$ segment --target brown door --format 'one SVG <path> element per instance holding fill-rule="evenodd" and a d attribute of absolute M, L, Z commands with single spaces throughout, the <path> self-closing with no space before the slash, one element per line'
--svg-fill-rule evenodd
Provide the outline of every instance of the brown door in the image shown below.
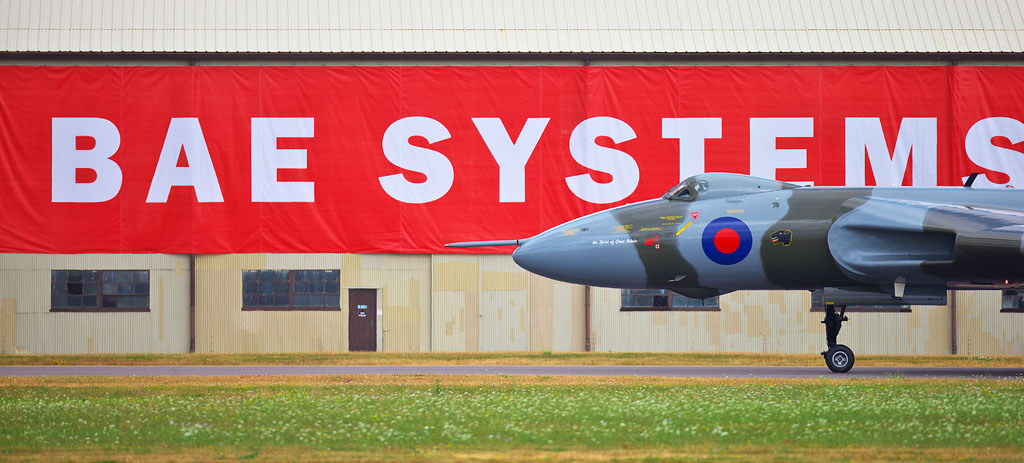
<path fill-rule="evenodd" d="M 376 289 L 349 289 L 349 351 L 376 351 Z"/>

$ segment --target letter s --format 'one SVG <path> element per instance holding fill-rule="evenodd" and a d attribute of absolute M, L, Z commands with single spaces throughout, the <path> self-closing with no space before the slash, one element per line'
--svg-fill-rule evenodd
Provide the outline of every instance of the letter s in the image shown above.
<path fill-rule="evenodd" d="M 640 182 L 640 175 L 637 163 L 630 155 L 622 151 L 597 145 L 595 141 L 598 136 L 607 136 L 617 144 L 636 138 L 636 134 L 628 124 L 616 118 L 602 116 L 585 119 L 574 129 L 570 137 L 569 147 L 571 156 L 580 164 L 585 167 L 607 173 L 612 175 L 612 181 L 605 183 L 595 182 L 590 174 L 582 174 L 565 178 L 568 188 L 578 197 L 592 203 L 603 204 L 615 202 L 624 199 L 634 192 Z"/>
<path fill-rule="evenodd" d="M 1009 176 L 1009 182 L 1004 186 L 1011 186 L 1024 187 L 1024 154 L 1013 150 L 992 145 L 991 140 L 998 135 L 1008 138 L 1011 144 L 1017 144 L 1024 141 L 1024 124 L 1015 119 L 1004 117 L 991 117 L 980 120 L 970 128 L 965 138 L 965 148 L 969 159 L 974 163 L 982 168 L 1005 173 Z M 973 185 L 984 187 L 1003 186 L 992 182 L 985 175 L 981 175 Z M 961 179 L 966 180 L 967 176 Z"/>
<path fill-rule="evenodd" d="M 407 203 L 419 204 L 431 202 L 444 196 L 450 189 L 454 180 L 454 171 L 451 163 L 444 155 L 436 151 L 411 145 L 408 138 L 415 136 L 422 136 L 431 144 L 450 138 L 450 134 L 443 124 L 431 118 L 414 116 L 400 119 L 389 126 L 383 135 L 382 148 L 385 156 L 389 162 L 401 168 L 422 173 L 428 178 L 421 183 L 410 183 L 402 173 L 378 177 L 379 182 L 386 193 L 395 199 Z"/>

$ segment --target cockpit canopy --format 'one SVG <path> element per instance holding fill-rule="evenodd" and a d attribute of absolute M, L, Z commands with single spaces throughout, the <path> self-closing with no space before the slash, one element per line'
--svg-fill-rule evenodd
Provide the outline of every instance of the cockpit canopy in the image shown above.
<path fill-rule="evenodd" d="M 669 190 L 663 195 L 664 199 L 672 200 L 689 201 L 737 196 L 763 192 L 798 188 L 799 185 L 767 179 L 737 174 L 721 173 L 706 173 L 690 177 Z"/>

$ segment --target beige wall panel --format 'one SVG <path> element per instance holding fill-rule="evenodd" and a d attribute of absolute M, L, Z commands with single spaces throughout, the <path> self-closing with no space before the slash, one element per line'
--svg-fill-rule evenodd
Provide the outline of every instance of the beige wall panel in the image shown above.
<path fill-rule="evenodd" d="M 726 346 L 722 347 L 727 351 L 748 352 L 796 353 L 820 351 L 819 344 L 824 345 L 824 330 L 819 322 L 821 318 L 820 314 L 810 314 L 811 301 L 810 293 L 806 291 L 739 291 L 720 297 L 724 317 Z"/>
<path fill-rule="evenodd" d="M 592 351 L 632 352 L 720 351 L 722 342 L 722 312 L 673 312 L 667 313 L 645 312 L 620 312 L 620 291 L 615 289 L 593 288 L 591 302 L 593 339 L 592 340 Z"/>
<path fill-rule="evenodd" d="M 480 291 L 464 291 L 465 307 L 463 312 L 465 332 L 465 350 L 468 352 L 479 352 L 481 331 L 480 323 L 481 317 L 481 304 Z"/>
<path fill-rule="evenodd" d="M 584 350 L 584 327 L 583 286 L 560 282 L 536 275 L 531 274 L 529 279 L 530 297 L 530 351 L 549 350 L 557 352 L 580 351 Z"/>
<path fill-rule="evenodd" d="M 5 297 L 0 300 L 0 353 L 16 353 L 17 328 L 17 315 L 16 311 L 17 301 L 16 297 Z"/>
<path fill-rule="evenodd" d="M 587 289 L 583 286 L 560 283 L 556 287 L 556 300 L 561 300 L 563 296 L 559 295 L 567 290 L 571 303 L 571 317 L 568 322 L 571 333 L 571 340 L 567 350 L 572 351 L 584 351 L 587 333 L 586 329 L 585 293 Z M 560 331 L 564 332 L 567 328 L 556 328 L 556 333 Z"/>
<path fill-rule="evenodd" d="M 389 258 L 389 265 L 397 270 L 385 270 L 380 268 L 388 268 L 373 259 L 363 259 L 362 282 L 364 287 L 380 289 L 382 316 L 382 351 L 409 352 L 430 351 L 430 255 L 408 255 L 401 258 Z"/>
<path fill-rule="evenodd" d="M 14 299 L 17 313 L 50 313 L 50 307 L 51 269 L 64 269 L 65 267 L 58 266 L 52 268 L 16 271 L 18 270 L 0 270 L 0 296 Z"/>
<path fill-rule="evenodd" d="M 480 279 L 479 275 L 480 265 L 478 255 L 449 255 L 433 254 L 432 258 L 432 291 L 464 291 L 471 290 L 475 291 L 479 289 Z"/>
<path fill-rule="evenodd" d="M 338 269 L 343 259 L 341 254 L 238 254 L 234 255 L 211 255 L 197 256 L 196 312 L 196 352 L 320 352 L 343 351 L 348 350 L 347 311 L 242 311 L 241 288 L 242 270 L 277 269 Z M 347 303 L 345 290 L 342 292 L 342 304 Z M 358 268 L 349 272 L 361 273 Z M 342 269 L 343 280 L 347 271 Z"/>
<path fill-rule="evenodd" d="M 17 353 L 115 353 L 162 352 L 154 349 L 150 328 L 152 318 L 146 313 L 91 313 L 87 314 L 57 313 L 31 313 L 18 315 L 18 325 L 21 331 L 17 344 Z"/>
<path fill-rule="evenodd" d="M 434 290 L 432 298 L 433 304 L 431 341 L 432 345 L 431 352 L 466 352 L 465 318 L 466 306 L 466 291 L 440 291 Z"/>
<path fill-rule="evenodd" d="M 481 290 L 479 322 L 479 351 L 530 351 L 529 322 L 530 314 L 528 307 L 529 292 L 525 290 L 514 291 L 500 290 Z"/>
<path fill-rule="evenodd" d="M 241 340 L 241 271 L 266 269 L 267 254 L 225 254 L 223 255 L 202 255 L 196 257 L 196 352 L 240 352 Z"/>
<path fill-rule="evenodd" d="M 364 270 L 411 270 L 429 272 L 431 269 L 431 260 L 430 255 L 420 254 L 361 254 L 361 268 Z"/>
<path fill-rule="evenodd" d="M 238 315 L 234 318 L 236 334 L 235 343 L 228 349 L 220 349 L 219 352 L 336 352 L 348 350 L 347 321 L 347 311 L 240 311 L 240 305 L 235 310 Z"/>
<path fill-rule="evenodd" d="M 48 271 L 54 269 L 118 269 L 187 270 L 188 262 L 188 255 L 160 254 L 23 254 L 1 253 L 0 258 L 0 270 L 43 270 Z"/>
<path fill-rule="evenodd" d="M 479 351 L 523 351 L 530 350 L 530 319 L 529 302 L 530 298 L 529 281 L 529 273 L 516 265 L 510 255 L 479 255 L 480 278 L 480 302 L 478 315 Z"/>
<path fill-rule="evenodd" d="M 479 347 L 479 312 L 480 260 L 478 255 L 455 255 L 433 254 L 431 260 L 431 351 L 476 351 Z"/>
<path fill-rule="evenodd" d="M 824 329 L 820 322 L 824 315 L 819 312 L 810 312 L 810 296 L 808 291 L 739 291 L 720 297 L 721 312 L 619 312 L 619 290 L 595 289 L 592 310 L 595 351 L 701 351 L 795 353 L 817 353 L 825 349 Z M 839 342 L 851 346 L 856 352 L 866 354 L 948 354 L 950 350 L 949 308 L 945 306 L 914 306 L 911 313 L 848 313 L 850 320 L 839 335 Z"/>
<path fill-rule="evenodd" d="M 142 352 L 167 353 L 189 351 L 189 311 L 188 293 L 190 273 L 187 256 L 152 254 L 85 254 L 63 255 L 23 254 L 0 254 L 0 300 L 10 299 L 5 317 L 3 330 L 15 330 L 14 338 L 1 346 L 4 352 L 47 353 L 117 352 L 121 353 Z M 50 272 L 57 269 L 110 270 L 150 270 L 150 311 L 142 313 L 72 313 L 50 312 Z M 13 321 L 11 328 L 5 325 Z"/>
<path fill-rule="evenodd" d="M 266 254 L 265 263 L 265 267 L 260 268 L 277 269 L 342 269 L 342 254 L 320 253 L 311 253 L 307 254 L 295 253 L 289 253 L 285 254 Z"/>
<path fill-rule="evenodd" d="M 529 297 L 530 325 L 529 329 L 530 337 L 530 350 L 536 351 L 547 350 L 554 350 L 555 340 L 555 322 L 559 309 L 556 305 L 555 298 L 555 281 L 537 275 L 531 274 L 529 278 Z M 566 311 L 571 311 L 571 305 L 561 308 Z"/>
<path fill-rule="evenodd" d="M 479 255 L 480 281 L 480 291 L 496 290 L 524 291 L 529 289 L 530 273 L 515 264 L 511 255 Z"/>
<path fill-rule="evenodd" d="M 267 264 L 268 254 L 208 254 L 197 256 L 195 262 L 197 270 L 229 270 L 233 271 L 247 269 L 267 269 Z"/>
<path fill-rule="evenodd" d="M 845 323 L 838 339 L 838 343 L 847 345 L 854 349 L 855 353 L 870 354 L 950 354 L 948 323 L 949 311 L 947 306 L 912 306 L 912 313 L 847 313 L 850 321 Z M 818 352 L 825 349 L 823 329 L 818 346 Z M 945 324 L 945 330 L 940 329 L 932 330 L 931 324 Z M 814 313 L 820 317 L 822 313 Z M 936 350 L 928 351 L 929 347 Z"/>
<path fill-rule="evenodd" d="M 559 282 L 554 285 L 553 323 L 552 332 L 553 337 L 551 350 L 557 352 L 564 352 L 576 350 L 583 351 L 584 345 L 580 342 L 577 348 L 573 339 L 577 336 L 577 332 L 582 333 L 584 326 L 582 303 L 582 297 L 576 298 L 573 294 L 578 293 L 582 296 L 582 287 Z"/>
<path fill-rule="evenodd" d="M 957 291 L 957 328 L 958 354 L 977 356 L 1024 355 L 1024 313 L 1001 313 L 1001 291 Z"/>
<path fill-rule="evenodd" d="M 356 254 L 343 254 L 342 258 L 341 277 L 342 287 L 357 288 L 362 286 L 362 255 Z M 347 302 L 342 305 L 342 307 L 347 307 Z M 346 297 L 343 293 L 342 298 Z"/>

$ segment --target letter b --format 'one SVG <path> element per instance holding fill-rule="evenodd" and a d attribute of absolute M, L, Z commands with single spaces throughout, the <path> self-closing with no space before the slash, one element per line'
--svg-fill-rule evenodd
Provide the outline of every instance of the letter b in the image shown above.
<path fill-rule="evenodd" d="M 51 193 L 53 202 L 87 203 L 108 201 L 118 195 L 122 182 L 122 171 L 116 163 L 110 159 L 118 150 L 120 143 L 120 135 L 115 125 L 107 119 L 82 117 L 68 118 L 54 117 L 52 121 L 52 142 Z M 76 169 L 91 169 L 96 173 L 97 179 L 89 183 L 77 183 L 76 178 Z M 79 150 L 76 145 L 76 137 L 89 137 L 95 140 L 95 146 L 91 149 Z"/>

